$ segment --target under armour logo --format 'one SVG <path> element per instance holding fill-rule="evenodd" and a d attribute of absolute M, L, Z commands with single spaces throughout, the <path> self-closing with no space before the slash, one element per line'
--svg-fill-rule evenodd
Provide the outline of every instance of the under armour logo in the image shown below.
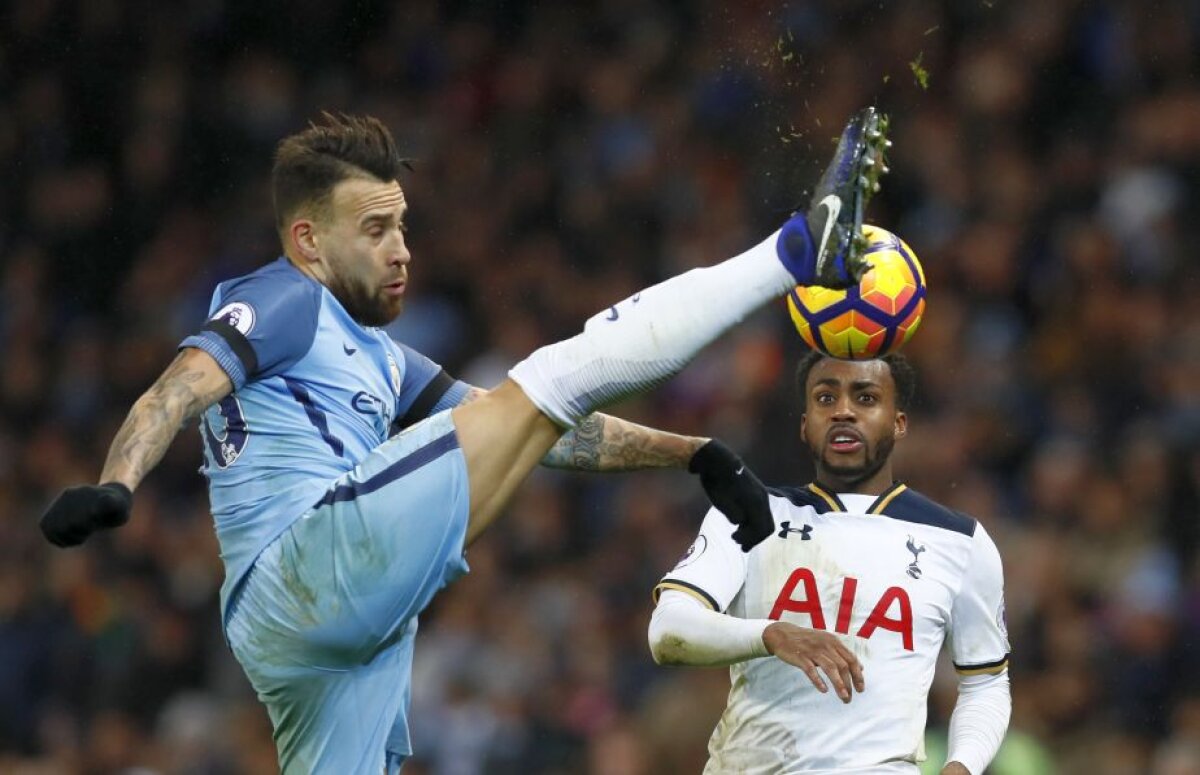
<path fill-rule="evenodd" d="M 778 537 L 786 539 L 789 533 L 797 533 L 801 534 L 801 539 L 806 541 L 811 539 L 810 534 L 813 528 L 809 525 L 804 525 L 800 528 L 790 528 L 791 521 L 785 521 L 781 523 L 781 529 L 778 534 Z"/>
<path fill-rule="evenodd" d="M 919 554 L 927 550 L 925 547 L 916 543 L 915 539 L 909 534 L 906 545 L 908 549 L 914 556 L 914 560 L 907 568 L 907 572 L 909 576 L 917 580 L 922 576 L 922 570 L 918 565 L 919 559 Z"/>

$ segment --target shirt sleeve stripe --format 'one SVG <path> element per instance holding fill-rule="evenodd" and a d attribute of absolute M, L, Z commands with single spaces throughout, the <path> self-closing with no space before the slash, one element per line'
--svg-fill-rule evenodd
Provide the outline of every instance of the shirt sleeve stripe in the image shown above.
<path fill-rule="evenodd" d="M 997 674 L 1003 671 L 1009 667 L 1010 654 L 1006 654 L 1003 658 L 994 662 L 972 665 L 961 665 L 955 664 L 956 671 L 961 675 Z"/>
<path fill-rule="evenodd" d="M 446 392 L 452 388 L 456 381 L 442 368 L 419 394 L 399 422 L 401 427 L 407 427 L 429 416 L 431 411 Z"/>
<path fill-rule="evenodd" d="M 202 350 L 212 356 L 228 375 L 235 390 L 239 389 L 245 384 L 247 377 L 242 363 L 215 334 L 211 333 L 203 333 L 187 337 L 179 346 L 179 349 L 190 347 Z"/>
<path fill-rule="evenodd" d="M 712 597 L 702 589 L 687 582 L 674 579 L 663 579 L 655 588 L 653 592 L 653 601 L 657 604 L 662 591 L 673 590 L 686 593 L 696 598 L 713 611 L 720 612 L 720 608 Z"/>
<path fill-rule="evenodd" d="M 227 321 L 220 319 L 211 320 L 202 327 L 200 331 L 211 331 L 222 338 L 242 363 L 247 379 L 256 373 L 258 365 L 258 359 L 251 345 L 244 335 Z"/>

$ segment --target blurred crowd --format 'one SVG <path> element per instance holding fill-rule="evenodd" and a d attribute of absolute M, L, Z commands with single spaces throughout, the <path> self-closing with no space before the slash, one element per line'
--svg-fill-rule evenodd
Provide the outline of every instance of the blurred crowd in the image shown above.
<path fill-rule="evenodd" d="M 907 350 L 921 377 L 910 437 L 897 448 L 900 476 L 931 496 L 982 520 L 1005 556 L 1014 702 L 1012 729 L 991 773 L 1198 774 L 1200 762 L 1200 234 L 1200 6 L 1187 0 L 955 0 L 732 2 L 617 0 L 584 3 L 270 0 L 21 0 L 0 20 L 0 314 L 0 772 L 257 774 L 275 770 L 269 723 L 222 639 L 216 602 L 222 571 L 200 474 L 200 437 L 187 428 L 138 492 L 131 524 L 76 551 L 52 550 L 36 531 L 37 514 L 61 486 L 94 481 L 123 413 L 204 319 L 213 285 L 277 256 L 267 178 L 273 144 L 324 109 L 378 114 L 410 155 L 411 300 L 392 334 L 485 388 L 534 347 L 574 333 L 587 316 L 652 281 L 741 252 L 804 202 L 846 116 L 873 101 L 893 116 L 892 170 L 870 219 L 901 234 L 924 261 L 931 297 L 925 321 Z M 697 484 L 680 471 L 609 476 L 537 472 L 504 518 L 468 555 L 473 573 L 444 592 L 423 619 L 415 669 L 413 773 L 697 773 L 728 687 L 727 671 L 656 668 L 645 644 L 651 587 L 689 544 L 707 505 Z M 670 430 L 724 437 L 771 483 L 807 482 L 791 369 L 802 348 L 781 305 L 772 305 L 716 345 L 672 383 L 615 413 Z M 929 752 L 939 757 L 954 696 L 954 672 L 940 669 L 930 706 Z"/>

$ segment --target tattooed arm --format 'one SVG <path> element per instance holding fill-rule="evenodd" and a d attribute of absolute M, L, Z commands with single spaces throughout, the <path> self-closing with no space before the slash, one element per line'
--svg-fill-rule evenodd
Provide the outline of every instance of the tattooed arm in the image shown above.
<path fill-rule="evenodd" d="M 552 468 L 599 472 L 610 472 L 669 467 L 686 468 L 694 453 L 710 439 L 678 435 L 644 426 L 601 413 L 594 413 L 582 419 L 574 429 L 564 434 L 541 461 L 541 465 Z M 485 393 L 482 389 L 472 387 L 459 405 L 472 402 Z"/>
<path fill-rule="evenodd" d="M 644 426 L 601 413 L 594 413 L 582 419 L 575 429 L 564 434 L 541 461 L 543 466 L 588 471 L 625 471 L 650 468 L 673 467 L 685 468 L 696 451 L 709 440 L 699 437 L 682 436 Z"/>
<path fill-rule="evenodd" d="M 768 490 L 736 453 L 718 440 L 672 434 L 599 413 L 594 413 L 582 419 L 573 430 L 562 435 L 541 460 L 543 466 L 588 471 L 624 471 L 648 468 L 677 467 L 696 475 L 713 505 L 737 528 L 731 537 L 747 552 L 773 532 L 775 527 Z M 468 535 L 468 543 L 486 526 L 486 522 L 479 523 L 473 515 Z M 459 404 L 469 403 L 487 392 L 473 387 Z"/>
<path fill-rule="evenodd" d="M 83 543 L 96 531 L 116 528 L 126 523 L 132 511 L 132 492 L 150 469 L 158 463 L 184 422 L 230 393 L 232 385 L 227 375 L 212 357 L 199 349 L 185 348 L 152 386 L 134 405 L 113 441 L 98 485 L 69 486 L 59 494 L 40 517 L 39 526 L 46 539 L 58 547 L 73 547 Z"/>
<path fill-rule="evenodd" d="M 161 459 L 171 442 L 185 423 L 231 392 L 232 384 L 225 371 L 209 354 L 197 348 L 184 348 L 153 385 L 136 402 L 113 440 L 99 482 L 118 482 L 133 490 Z"/>

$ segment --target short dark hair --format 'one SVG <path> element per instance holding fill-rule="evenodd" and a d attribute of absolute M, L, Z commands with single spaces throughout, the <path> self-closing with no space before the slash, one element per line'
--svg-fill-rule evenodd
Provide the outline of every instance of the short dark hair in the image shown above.
<path fill-rule="evenodd" d="M 879 359 L 888 365 L 895 385 L 895 397 L 897 408 L 901 411 L 907 411 L 911 404 L 915 394 L 916 384 L 916 374 L 908 359 L 900 353 L 890 353 Z M 813 349 L 799 361 L 796 371 L 796 382 L 799 392 L 801 409 L 806 412 L 807 404 L 807 379 L 815 365 L 830 356 Z"/>
<path fill-rule="evenodd" d="M 344 180 L 355 177 L 372 177 L 383 182 L 398 180 L 401 169 L 409 163 L 398 154 L 393 136 L 382 122 L 372 116 L 360 116 L 323 112 L 319 120 L 311 122 L 307 129 L 283 139 L 277 146 L 272 171 L 272 192 L 277 230 L 282 232 L 293 215 L 303 206 L 326 207 L 335 186 Z"/>

